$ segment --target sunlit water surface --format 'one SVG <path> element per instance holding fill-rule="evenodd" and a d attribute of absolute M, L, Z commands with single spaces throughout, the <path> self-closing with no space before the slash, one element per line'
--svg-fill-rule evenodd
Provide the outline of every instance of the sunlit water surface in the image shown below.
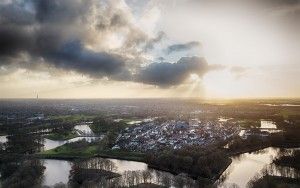
<path fill-rule="evenodd" d="M 67 143 L 70 143 L 82 140 L 84 140 L 88 142 L 92 142 L 93 141 L 102 139 L 102 136 L 98 137 L 94 136 L 96 137 L 77 137 L 72 139 L 66 140 L 52 140 L 45 138 L 44 139 L 44 144 L 43 142 L 44 146 L 43 149 L 46 150 L 54 149 L 54 148 L 58 147 Z"/>
<path fill-rule="evenodd" d="M 232 158 L 232 162 L 228 168 L 224 171 L 219 181 L 219 187 L 225 187 L 230 185 L 235 184 L 242 188 L 246 187 L 247 183 L 264 169 L 268 167 L 272 162 L 277 155 L 280 150 L 281 149 L 277 148 L 270 147 L 265 149 L 250 153 L 246 153 L 238 155 Z M 281 167 L 283 168 L 275 168 L 273 173 L 276 175 L 290 177 L 294 177 L 295 175 L 290 168 Z M 289 170 L 289 174 L 285 172 Z M 293 148 L 288 150 L 294 150 Z"/>
<path fill-rule="evenodd" d="M 80 136 L 89 136 L 94 135 L 94 134 L 90 127 L 88 126 L 90 125 L 84 124 L 80 125 L 76 125 L 74 128 Z"/>

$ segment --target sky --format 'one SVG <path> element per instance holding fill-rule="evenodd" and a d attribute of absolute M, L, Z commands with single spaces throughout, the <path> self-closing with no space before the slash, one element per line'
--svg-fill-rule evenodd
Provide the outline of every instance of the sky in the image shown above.
<path fill-rule="evenodd" d="M 173 97 L 228 98 L 293 98 L 300 97 L 300 0 L 135 0 L 1 0 L 0 5 L 0 98 L 35 98 L 37 94 L 42 98 L 132 98 Z"/>

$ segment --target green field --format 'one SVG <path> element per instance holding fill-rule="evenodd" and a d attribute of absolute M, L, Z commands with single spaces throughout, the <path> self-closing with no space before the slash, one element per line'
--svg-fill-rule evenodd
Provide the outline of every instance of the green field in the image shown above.
<path fill-rule="evenodd" d="M 88 115 L 80 114 L 76 114 L 74 115 L 62 115 L 50 116 L 49 118 L 52 120 L 59 120 L 65 122 L 75 122 L 90 121 L 94 119 L 94 118 L 98 116 L 94 115 Z"/>
<path fill-rule="evenodd" d="M 52 133 L 48 135 L 45 136 L 45 138 L 47 138 L 51 140 L 68 140 L 74 138 L 75 138 L 79 135 L 78 134 L 74 132 L 71 132 L 67 133 L 63 133 L 65 134 L 57 133 Z"/>
<path fill-rule="evenodd" d="M 49 150 L 39 153 L 40 156 L 51 157 L 67 156 L 70 157 L 90 157 L 94 156 L 97 152 L 97 146 L 88 146 L 84 148 L 76 149 L 72 147 L 71 147 L 67 144 L 64 145 L 50 150 Z"/>
<path fill-rule="evenodd" d="M 144 153 L 136 152 L 131 152 L 116 150 L 112 150 L 108 149 L 106 150 L 100 150 L 98 145 L 96 145 L 85 143 L 82 142 L 79 146 L 77 146 L 75 141 L 75 143 L 66 144 L 56 148 L 38 153 L 37 155 L 40 157 L 45 158 L 64 158 L 68 157 L 68 158 L 89 157 L 96 157 L 96 156 L 108 158 L 112 158 L 128 160 L 139 161 L 144 161 L 145 154 Z"/>

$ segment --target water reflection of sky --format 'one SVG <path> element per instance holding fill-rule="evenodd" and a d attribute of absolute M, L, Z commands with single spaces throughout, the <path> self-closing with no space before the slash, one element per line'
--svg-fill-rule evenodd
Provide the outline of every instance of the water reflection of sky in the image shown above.
<path fill-rule="evenodd" d="M 147 164 L 140 162 L 130 161 L 122 160 L 112 159 L 108 159 L 111 161 L 117 166 L 117 168 L 116 172 L 119 173 L 125 173 L 123 172 L 128 171 L 147 170 Z"/>
<path fill-rule="evenodd" d="M 272 163 L 274 157 L 278 154 L 279 150 L 280 149 L 270 147 L 256 152 L 242 154 L 232 158 L 232 162 L 230 166 L 224 171 L 223 175 L 226 179 L 218 186 L 220 187 L 224 187 L 227 185 L 232 184 L 236 184 L 240 187 L 246 187 L 247 183 L 256 175 L 261 172 L 264 168 L 268 167 L 268 165 Z M 282 173 L 277 172 L 277 175 L 280 175 Z"/>
<path fill-rule="evenodd" d="M 43 186 L 44 185 L 46 185 L 51 186 L 57 183 L 61 182 L 66 184 L 69 180 L 69 175 L 71 168 L 71 163 L 67 161 L 61 160 L 52 160 L 48 159 L 46 160 L 42 160 L 44 163 L 44 165 L 46 168 L 44 172 Z"/>
<path fill-rule="evenodd" d="M 86 135 L 92 135 L 94 134 L 90 127 L 88 126 L 90 125 L 84 124 L 80 125 L 76 125 L 74 128 L 76 131 L 77 129 L 78 134 L 83 136 Z"/>
<path fill-rule="evenodd" d="M 277 127 L 277 126 L 274 122 L 265 120 L 261 120 L 261 127 L 259 128 L 264 129 L 276 129 Z"/>
<path fill-rule="evenodd" d="M 51 186 L 57 183 L 63 182 L 61 183 L 67 184 L 69 180 L 70 171 L 73 164 L 74 163 L 63 160 L 59 160 L 45 159 L 41 161 L 43 161 L 44 165 L 46 168 L 44 174 L 44 178 L 43 185 Z M 98 165 L 101 160 L 108 160 L 114 163 L 114 165 L 116 168 L 115 172 L 120 174 L 123 175 L 127 171 L 139 171 L 150 170 L 152 177 L 151 182 L 154 183 L 159 184 L 157 177 L 157 176 L 161 176 L 163 175 L 168 177 L 172 180 L 175 176 L 169 173 L 151 169 L 148 169 L 147 163 L 131 161 L 114 159 L 93 158 L 88 160 L 89 161 L 90 160 L 95 162 L 95 159 L 99 159 Z M 122 176 L 121 178 L 127 178 Z M 94 167 L 89 167 L 92 168 L 96 168 Z"/>
<path fill-rule="evenodd" d="M 270 167 L 274 157 L 277 155 L 280 149 L 271 147 L 255 152 L 242 154 L 232 158 L 232 162 L 231 164 L 222 175 L 224 179 L 219 185 L 219 187 L 224 187 L 231 184 L 236 184 L 240 187 L 246 187 L 247 183 L 256 175 L 260 172 L 267 167 Z M 60 160 L 43 160 L 46 168 L 44 175 L 44 185 L 53 185 L 60 182 L 67 183 L 69 179 L 69 175 L 72 163 L 66 161 Z M 147 164 L 140 162 L 128 161 L 124 160 L 112 159 L 107 159 L 113 162 L 116 167 L 115 172 L 122 174 L 126 171 L 140 171 L 149 170 Z M 274 170 L 274 175 L 280 175 L 285 176 L 292 177 L 294 173 L 293 169 L 280 167 Z M 151 181 L 154 183 L 159 183 L 156 176 L 159 175 L 166 174 L 170 179 L 174 179 L 175 175 L 174 177 L 172 174 L 155 170 L 151 170 L 152 177 L 153 177 Z M 97 158 L 100 160 L 102 158 Z"/>
<path fill-rule="evenodd" d="M 277 125 L 272 121 L 265 120 L 261 120 L 260 123 L 261 123 L 259 128 L 260 130 L 261 131 L 271 133 L 277 133 L 283 131 L 278 129 L 277 130 Z M 244 136 L 246 132 L 246 131 L 247 130 L 243 129 L 239 132 L 239 136 Z"/>
<path fill-rule="evenodd" d="M 261 105 L 270 106 L 281 106 L 294 107 L 299 107 L 300 105 L 300 104 L 263 104 Z"/>
<path fill-rule="evenodd" d="M 6 143 L 7 141 L 7 136 L 0 136 L 0 143 Z"/>
<path fill-rule="evenodd" d="M 48 150 L 53 149 L 59 146 L 63 145 L 67 143 L 70 143 L 82 140 L 84 140 L 88 142 L 91 142 L 95 140 L 102 139 L 101 135 L 100 137 L 78 137 L 71 139 L 63 141 L 57 140 L 52 140 L 45 138 L 44 139 L 44 150 Z"/>

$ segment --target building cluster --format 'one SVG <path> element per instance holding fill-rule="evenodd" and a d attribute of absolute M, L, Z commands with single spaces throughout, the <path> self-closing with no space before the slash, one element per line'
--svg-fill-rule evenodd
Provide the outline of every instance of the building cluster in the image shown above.
<path fill-rule="evenodd" d="M 188 121 L 167 121 L 163 123 L 159 123 L 155 121 L 141 124 L 127 128 L 118 136 L 116 144 L 112 149 L 120 149 L 118 148 L 127 149 L 133 151 L 141 151 L 158 150 L 167 147 L 175 149 L 179 149 L 187 145 L 208 145 L 216 141 L 221 140 L 225 140 L 234 135 L 239 133 L 239 129 L 237 126 L 231 125 L 225 122 L 215 121 L 210 121 L 202 122 L 196 119 Z"/>

